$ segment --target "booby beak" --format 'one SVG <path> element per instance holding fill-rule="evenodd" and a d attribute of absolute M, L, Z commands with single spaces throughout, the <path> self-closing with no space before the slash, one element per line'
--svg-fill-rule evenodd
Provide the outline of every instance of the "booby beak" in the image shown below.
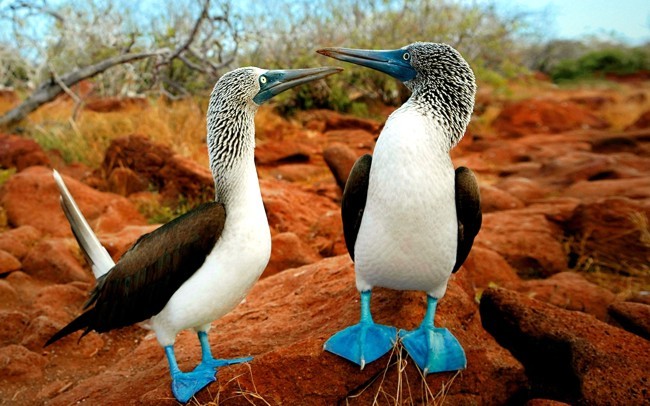
<path fill-rule="evenodd" d="M 343 70 L 342 68 L 334 67 L 324 67 L 320 68 L 283 70 L 269 70 L 260 77 L 260 90 L 252 100 L 259 105 L 290 88 L 312 81 L 323 78 Z"/>
<path fill-rule="evenodd" d="M 392 76 L 402 82 L 406 82 L 415 78 L 416 72 L 410 63 L 410 55 L 407 49 L 387 50 L 371 50 L 340 48 L 325 48 L 317 50 L 318 53 L 343 61 L 348 62 L 374 69 Z"/>

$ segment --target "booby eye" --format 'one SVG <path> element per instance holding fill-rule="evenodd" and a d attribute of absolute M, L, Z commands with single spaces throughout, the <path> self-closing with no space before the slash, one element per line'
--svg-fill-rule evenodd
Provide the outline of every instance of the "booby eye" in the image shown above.
<path fill-rule="evenodd" d="M 410 53 L 407 52 L 403 54 L 403 59 L 406 61 L 410 60 Z"/>
<path fill-rule="evenodd" d="M 260 83 L 262 84 L 266 84 L 267 82 L 267 78 L 265 76 L 261 76 L 260 79 Z"/>

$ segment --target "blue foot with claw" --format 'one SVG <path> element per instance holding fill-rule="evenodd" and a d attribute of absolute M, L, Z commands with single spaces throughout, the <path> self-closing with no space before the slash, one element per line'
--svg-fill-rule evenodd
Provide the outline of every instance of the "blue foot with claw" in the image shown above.
<path fill-rule="evenodd" d="M 447 329 L 434 327 L 433 322 L 437 300 L 428 296 L 428 304 L 427 313 L 422 323 L 417 329 L 410 331 L 400 331 L 400 337 L 402 342 L 408 353 L 425 375 L 430 373 L 459 370 L 466 367 L 466 359 L 464 351 L 457 339 Z"/>
<path fill-rule="evenodd" d="M 201 344 L 202 356 L 202 361 L 192 372 L 183 372 L 179 370 L 172 345 L 165 347 L 165 351 L 169 364 L 170 372 L 172 379 L 172 393 L 179 402 L 185 403 L 191 399 L 197 392 L 212 382 L 216 381 L 217 368 L 224 366 L 251 361 L 253 357 L 246 357 L 231 359 L 216 359 L 212 356 L 206 332 L 200 331 L 198 337 Z"/>
<path fill-rule="evenodd" d="M 337 333 L 328 340 L 324 345 L 324 349 L 349 360 L 360 365 L 362 370 L 366 364 L 374 361 L 390 351 L 396 342 L 397 334 L 396 328 L 374 323 L 370 311 L 370 291 L 361 292 L 361 318 L 360 323 L 349 327 Z"/>

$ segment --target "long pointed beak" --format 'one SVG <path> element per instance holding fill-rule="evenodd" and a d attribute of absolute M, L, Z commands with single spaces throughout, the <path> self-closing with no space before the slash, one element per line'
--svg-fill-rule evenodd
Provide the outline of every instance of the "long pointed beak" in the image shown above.
<path fill-rule="evenodd" d="M 259 105 L 279 94 L 289 89 L 299 85 L 326 77 L 344 70 L 342 68 L 334 67 L 323 67 L 321 68 L 283 70 L 270 70 L 260 77 L 260 90 L 252 100 Z"/>
<path fill-rule="evenodd" d="M 340 48 L 323 48 L 316 51 L 320 54 L 340 60 L 371 68 L 390 75 L 403 82 L 411 80 L 416 77 L 416 72 L 410 63 L 410 56 L 407 50 L 403 49 L 391 50 L 371 50 Z"/>

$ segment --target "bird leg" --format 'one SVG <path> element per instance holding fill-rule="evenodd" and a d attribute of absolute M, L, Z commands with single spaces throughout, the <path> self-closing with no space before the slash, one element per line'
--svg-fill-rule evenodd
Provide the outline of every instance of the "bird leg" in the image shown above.
<path fill-rule="evenodd" d="M 399 334 L 403 344 L 409 354 L 414 360 L 425 375 L 429 373 L 458 370 L 466 368 L 466 359 L 464 351 L 458 340 L 454 337 L 448 329 L 434 327 L 434 320 L 437 304 L 437 299 L 427 295 L 427 310 L 422 322 L 417 329 L 410 331 L 400 330 Z"/>
<path fill-rule="evenodd" d="M 340 331 L 331 337 L 324 345 L 324 349 L 360 365 L 362 370 L 366 364 L 374 361 L 390 351 L 396 341 L 397 331 L 395 327 L 376 324 L 372 318 L 370 307 L 371 290 L 361 292 L 361 315 L 359 323 Z"/>
<path fill-rule="evenodd" d="M 208 339 L 208 334 L 204 331 L 198 331 L 197 333 L 201 346 L 202 359 L 200 364 L 194 370 L 202 369 L 206 369 L 213 370 L 220 367 L 235 364 L 252 361 L 253 357 L 245 357 L 230 359 L 215 359 L 212 354 Z"/>
<path fill-rule="evenodd" d="M 172 380 L 172 393 L 178 401 L 184 403 L 188 401 L 201 389 L 216 380 L 214 370 L 204 369 L 199 370 L 197 369 L 191 372 L 183 372 L 179 369 L 174 352 L 173 345 L 165 346 L 165 352 L 168 360 L 170 372 Z"/>

